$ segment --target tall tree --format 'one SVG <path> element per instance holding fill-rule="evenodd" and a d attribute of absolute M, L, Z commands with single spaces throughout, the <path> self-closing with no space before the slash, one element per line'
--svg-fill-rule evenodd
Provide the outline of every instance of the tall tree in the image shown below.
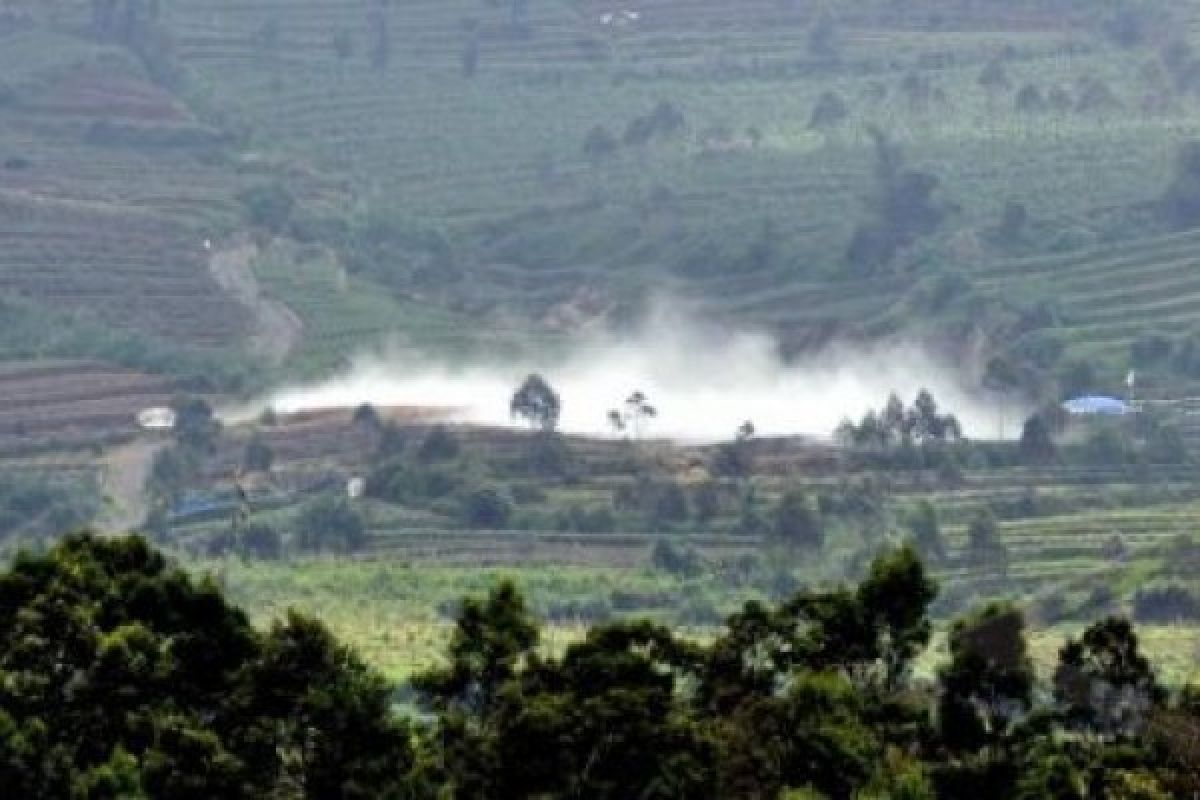
<path fill-rule="evenodd" d="M 1025 623 L 1021 612 L 1012 606 L 994 604 L 965 619 L 956 621 L 950 631 L 948 641 L 950 661 L 937 672 L 940 691 L 938 718 L 942 739 L 949 748 L 961 752 L 1003 748 L 1017 725 L 1033 705 L 1034 672 L 1025 637 Z"/>
<path fill-rule="evenodd" d="M 1054 674 L 1054 694 L 1069 722 L 1105 736 L 1133 736 L 1142 732 L 1150 719 L 1153 711 L 1166 700 L 1165 692 L 1158 684 L 1148 660 L 1140 653 L 1137 636 L 1128 620 L 1111 617 L 1091 625 L 1079 639 L 1068 639 L 1060 651 L 1058 665 Z"/>
<path fill-rule="evenodd" d="M 515 417 L 521 417 L 535 428 L 546 432 L 553 431 L 557 426 L 561 412 L 561 402 L 558 394 L 542 376 L 536 373 L 528 376 L 514 394 L 510 402 L 510 413 Z"/>
<path fill-rule="evenodd" d="M 385 683 L 313 621 L 294 618 L 265 635 L 256 632 L 243 613 L 231 607 L 211 580 L 195 581 L 138 537 L 111 539 L 82 534 L 67 537 L 43 556 L 20 555 L 0 579 L 0 781 L 13 797 L 90 797 L 255 798 L 292 795 L 299 786 L 305 796 L 342 800 L 385 796 L 403 790 L 412 761 L 411 733 L 391 715 L 391 693 Z"/>

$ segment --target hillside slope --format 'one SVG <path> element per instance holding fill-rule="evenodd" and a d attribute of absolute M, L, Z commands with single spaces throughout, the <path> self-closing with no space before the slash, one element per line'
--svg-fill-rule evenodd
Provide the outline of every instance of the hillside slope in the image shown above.
<path fill-rule="evenodd" d="M 1200 132 L 1200 112 L 1186 70 L 1194 4 L 1144 4 L 1135 17 L 1124 5 L 1039 0 L 1001 8 L 929 1 L 906 7 L 868 2 L 833 11 L 812 3 L 662 3 L 544 2 L 483 4 L 466 0 L 372 3 L 303 0 L 286 6 L 264 0 L 225 0 L 211 5 L 173 5 L 167 17 L 182 62 L 222 111 L 251 131 L 255 146 L 308 159 L 350 178 L 358 206 L 340 220 L 356 217 L 390 249 L 386 264 L 359 251 L 359 266 L 405 295 L 428 297 L 486 320 L 513 313 L 554 329 L 567 311 L 619 318 L 651 290 L 669 294 L 708 316 L 774 329 L 791 350 L 838 338 L 875 337 L 938 316 L 941 340 L 959 339 L 964 316 L 984 338 L 1013 340 L 1012 318 L 1057 295 L 1031 280 L 1022 259 L 1049 251 L 1084 265 L 1119 239 L 1140 240 L 1166 231 L 1148 210 L 1170 180 L 1177 147 Z M 912 168 L 936 177 L 940 224 L 885 263 L 856 264 L 845 255 L 856 230 L 872 216 L 863 199 L 878 193 L 874 129 L 881 131 Z M 1107 315 L 1064 311 L 1054 333 L 1067 357 L 1093 358 L 1110 377 L 1124 374 L 1128 341 L 1158 326 L 1160 308 L 1133 300 L 1105 305 Z M 948 274 L 982 284 L 976 303 L 955 313 L 920 307 L 922 285 Z M 1130 274 L 1166 290 L 1154 261 L 1174 240 L 1127 247 Z M 324 238 L 333 221 L 318 214 L 295 221 L 300 234 Z M 1191 321 L 1171 309 L 1166 331 L 1190 330 Z"/>
<path fill-rule="evenodd" d="M 790 353 L 836 340 L 872 339 L 900 332 L 924 337 L 959 359 L 1002 356 L 1025 390 L 1041 396 L 1114 384 L 1131 366 L 1172 381 L 1171 359 L 1139 364 L 1130 349 L 1151 337 L 1185 351 L 1196 323 L 1190 237 L 1159 213 L 1158 200 L 1174 177 L 1179 146 L 1200 134 L 1196 60 L 1188 43 L 1198 17 L 1195 3 L 1034 1 L 998 6 L 925 0 L 904 7 L 873 0 L 842 9 L 814 3 L 684 1 L 614 5 L 596 0 L 352 2 L 345 0 L 218 0 L 147 7 L 111 19 L 82 2 L 16 16 L 4 26 L 5 101 L 1 104 L 0 293 L 25 309 L 25 335 L 0 337 L 0 354 L 110 357 L 144 367 L 192 356 L 241 364 L 265 355 L 293 372 L 328 371 L 361 347 L 395 336 L 422 348 L 450 348 L 503 333 L 517 341 L 630 319 L 651 297 L 666 296 L 705 319 L 768 329 Z M 250 271 L 264 294 L 253 301 L 209 265 L 210 251 L 253 231 L 264 245 Z M 39 350 L 31 303 L 108 332 L 104 352 L 79 352 L 78 336 Z M 263 302 L 288 326 L 285 345 L 264 347 Z M 162 353 L 130 355 L 129 334 Z"/>

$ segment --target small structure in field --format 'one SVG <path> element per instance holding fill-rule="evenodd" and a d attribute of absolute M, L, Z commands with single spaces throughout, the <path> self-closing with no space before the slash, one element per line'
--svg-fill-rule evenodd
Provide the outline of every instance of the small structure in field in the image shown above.
<path fill-rule="evenodd" d="M 168 407 L 151 407 L 139 411 L 136 416 L 136 422 L 141 429 L 149 431 L 164 432 L 173 430 L 176 424 L 176 413 Z"/>
<path fill-rule="evenodd" d="M 1122 416 L 1136 412 L 1134 408 L 1129 404 L 1117 398 L 1106 396 L 1091 395 L 1074 398 L 1061 403 L 1061 408 L 1068 414 L 1074 416 Z"/>

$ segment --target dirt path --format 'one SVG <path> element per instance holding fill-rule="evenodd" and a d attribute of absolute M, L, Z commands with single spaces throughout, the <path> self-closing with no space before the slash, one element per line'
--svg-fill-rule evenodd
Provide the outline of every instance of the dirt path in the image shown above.
<path fill-rule="evenodd" d="M 252 353 L 263 356 L 275 364 L 281 363 L 300 343 L 304 325 L 295 313 L 283 303 L 263 296 L 252 269 L 253 260 L 258 254 L 258 247 L 249 241 L 240 241 L 213 251 L 209 261 L 210 270 L 219 287 L 252 313 L 254 321 L 254 331 L 250 337 L 249 348 Z"/>
<path fill-rule="evenodd" d="M 156 456 L 168 443 L 162 440 L 139 440 L 113 449 L 105 455 L 104 474 L 104 492 L 107 500 L 106 507 L 96 524 L 101 531 L 112 533 L 125 533 L 144 523 L 148 509 L 144 488 Z"/>

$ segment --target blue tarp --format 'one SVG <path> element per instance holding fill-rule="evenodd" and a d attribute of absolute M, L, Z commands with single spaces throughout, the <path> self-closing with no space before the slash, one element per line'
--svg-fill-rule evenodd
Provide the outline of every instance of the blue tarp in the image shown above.
<path fill-rule="evenodd" d="M 1125 402 L 1116 398 L 1104 396 L 1083 396 L 1062 402 L 1061 406 L 1067 413 L 1075 415 L 1123 415 L 1132 413 L 1133 409 Z"/>

